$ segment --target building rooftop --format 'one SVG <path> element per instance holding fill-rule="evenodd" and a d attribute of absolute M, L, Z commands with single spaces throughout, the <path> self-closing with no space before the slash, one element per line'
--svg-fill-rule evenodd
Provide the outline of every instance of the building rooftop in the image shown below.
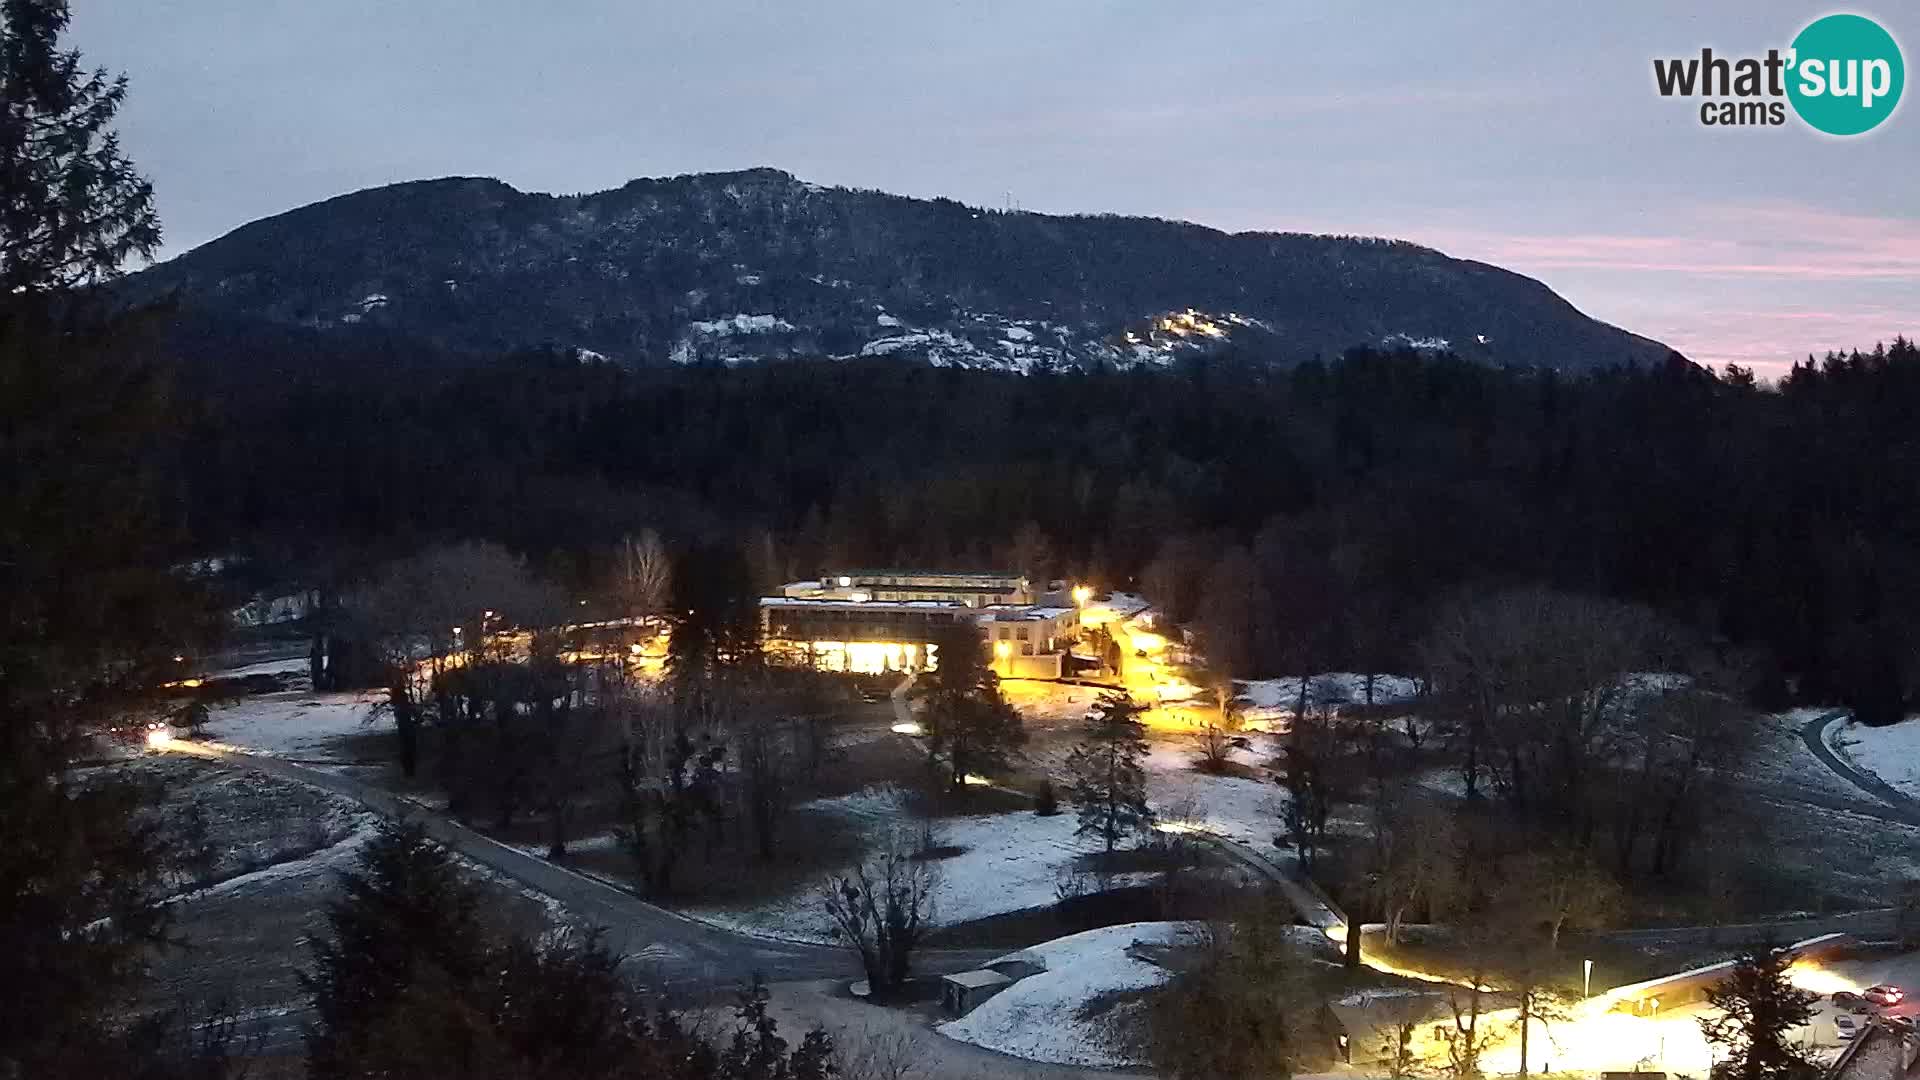
<path fill-rule="evenodd" d="M 987 969 L 965 971 L 945 976 L 944 981 L 962 986 L 970 989 L 1010 985 L 1014 980 L 999 972 Z"/>
<path fill-rule="evenodd" d="M 997 621 L 1043 620 L 1056 618 L 1072 613 L 1074 609 L 1066 607 L 1043 607 L 1023 605 L 1009 605 L 1002 604 L 988 606 L 979 610 L 991 615 Z"/>
<path fill-rule="evenodd" d="M 1024 580 L 1018 572 L 1003 570 L 941 570 L 918 568 L 883 568 L 862 568 L 843 570 L 822 575 L 822 579 L 832 579 L 843 576 L 858 577 L 892 576 L 994 578 L 1015 581 Z"/>
<path fill-rule="evenodd" d="M 825 598 L 766 596 L 759 599 L 760 607 L 810 608 L 817 609 L 881 610 L 918 609 L 922 610 L 967 611 L 976 610 L 954 601 L 934 601 L 922 600 L 902 601 L 880 600 L 855 600 L 844 598 Z"/>

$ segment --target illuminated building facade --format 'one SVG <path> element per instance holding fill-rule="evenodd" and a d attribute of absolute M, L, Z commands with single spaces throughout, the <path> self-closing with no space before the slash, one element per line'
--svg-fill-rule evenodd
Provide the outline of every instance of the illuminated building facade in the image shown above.
<path fill-rule="evenodd" d="M 933 643 L 955 624 L 975 625 L 990 644 L 995 670 L 1008 677 L 1058 678 L 1062 672 L 1068 647 L 1078 634 L 1078 611 L 1070 607 L 1034 607 L 1031 584 L 1018 574 L 875 570 L 846 572 L 783 586 L 779 595 L 760 599 L 765 648 L 778 659 L 826 670 L 876 674 L 925 670 L 938 662 Z"/>
<path fill-rule="evenodd" d="M 1000 605 L 983 611 L 980 621 L 991 647 L 996 670 L 1004 676 L 1032 678 L 1059 678 L 1063 674 L 1066 654 L 1079 633 L 1078 610 L 1071 607 L 1047 607 Z"/>
<path fill-rule="evenodd" d="M 885 601 L 779 596 L 760 599 L 764 638 L 768 651 L 781 658 L 823 670 L 871 673 L 918 671 L 931 666 L 935 657 L 931 643 L 944 631 L 958 623 L 972 623 L 977 612 L 963 605 L 945 601 Z"/>

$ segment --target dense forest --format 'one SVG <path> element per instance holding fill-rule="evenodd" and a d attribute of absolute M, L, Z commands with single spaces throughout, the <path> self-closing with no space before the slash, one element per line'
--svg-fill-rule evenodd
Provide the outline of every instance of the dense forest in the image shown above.
<path fill-rule="evenodd" d="M 498 539 L 585 594 L 597 588 L 620 537 L 651 526 L 677 542 L 721 540 L 743 546 L 765 584 L 839 564 L 998 565 L 1150 590 L 1181 619 L 1197 616 L 1206 590 L 1240 594 L 1273 621 L 1313 627 L 1314 661 L 1332 667 L 1400 663 L 1433 609 L 1460 586 L 1536 583 L 1646 603 L 1757 659 L 1756 689 L 1770 697 L 1844 698 L 1877 716 L 1913 695 L 1920 583 L 1919 435 L 1920 357 L 1911 341 L 1799 364 L 1774 387 L 1737 368 L 1716 376 L 1686 362 L 1580 376 L 1487 366 L 1413 352 L 1352 351 L 1340 360 L 1284 368 L 1231 354 L 1161 372 L 1014 375 L 883 362 L 797 362 L 636 370 L 523 352 L 473 370 L 393 363 L 345 364 L 249 383 L 196 366 L 182 451 L 199 547 L 248 554 L 258 571 L 319 587 L 376 559 L 441 539 Z M 1279 637 L 1248 630 L 1247 674 L 1281 666 Z"/>

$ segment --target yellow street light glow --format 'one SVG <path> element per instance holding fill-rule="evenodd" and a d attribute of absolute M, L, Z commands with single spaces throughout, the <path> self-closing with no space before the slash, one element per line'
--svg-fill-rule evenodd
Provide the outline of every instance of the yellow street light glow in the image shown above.
<path fill-rule="evenodd" d="M 172 741 L 172 734 L 167 729 L 155 729 L 148 732 L 145 740 L 148 747 L 155 750 L 165 750 Z"/>
<path fill-rule="evenodd" d="M 1009 642 L 1005 641 L 996 641 L 994 644 L 994 652 L 997 657 L 1004 660 L 1008 658 L 1011 654 L 1011 647 Z"/>
<path fill-rule="evenodd" d="M 1084 607 L 1091 598 L 1092 594 L 1092 589 L 1088 586 L 1084 585 L 1080 585 L 1073 588 L 1072 593 L 1076 606 Z"/>
<path fill-rule="evenodd" d="M 1858 993 L 1862 988 L 1859 983 L 1821 966 L 1815 962 L 1802 959 L 1795 962 L 1788 968 L 1787 977 L 1790 983 L 1800 989 L 1814 992 L 1826 996 L 1837 992 L 1846 991 Z"/>
<path fill-rule="evenodd" d="M 924 729 L 920 723 L 912 721 L 908 721 L 895 724 L 891 726 L 891 731 L 897 734 L 916 736 L 924 734 Z"/>
<path fill-rule="evenodd" d="M 1210 834 L 1211 830 L 1199 823 L 1179 821 L 1162 821 L 1154 824 L 1153 828 L 1160 833 L 1175 835 Z"/>
<path fill-rule="evenodd" d="M 976 774 L 968 773 L 963 776 L 963 783 L 968 786 L 989 786 L 993 783 L 989 778 Z"/>

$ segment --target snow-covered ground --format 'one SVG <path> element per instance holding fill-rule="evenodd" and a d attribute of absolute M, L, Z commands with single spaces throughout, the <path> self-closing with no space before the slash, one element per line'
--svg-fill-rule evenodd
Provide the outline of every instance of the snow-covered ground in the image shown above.
<path fill-rule="evenodd" d="M 1290 718 L 1299 698 L 1301 680 L 1297 677 L 1236 681 L 1236 700 L 1241 707 L 1241 714 L 1249 727 L 1262 728 L 1281 718 Z M 1309 703 L 1325 706 L 1357 705 L 1367 702 L 1366 675 L 1346 672 L 1333 672 L 1310 677 L 1307 690 Z M 1376 704 L 1399 704 L 1413 700 L 1418 694 L 1418 685 L 1408 677 L 1389 674 L 1375 674 L 1371 700 Z"/>
<path fill-rule="evenodd" d="M 1050 905 L 1059 900 L 1055 889 L 1078 857 L 1100 850 L 1097 841 L 1076 836 L 1077 818 L 1065 807 L 1059 815 L 1043 816 L 1027 811 L 940 819 L 935 822 L 934 840 L 937 845 L 962 849 L 959 854 L 935 861 L 940 878 L 933 895 L 934 921 L 939 925 L 952 925 L 1009 912 Z M 747 931 L 800 940 L 831 942 L 833 928 L 813 889 L 804 889 L 753 908 L 697 908 L 690 912 L 701 919 Z M 893 787 L 877 787 L 846 796 L 802 804 L 804 809 L 829 812 L 859 823 L 873 845 L 882 842 L 890 828 L 918 829 L 918 821 L 909 815 L 907 794 Z"/>
<path fill-rule="evenodd" d="M 212 675 L 222 678 L 243 678 L 258 675 L 302 676 L 309 673 L 310 661 L 306 656 L 285 658 L 254 663 L 239 667 L 217 671 Z"/>
<path fill-rule="evenodd" d="M 1128 956 L 1124 950 L 1133 943 L 1166 944 L 1174 942 L 1191 924 L 1162 922 L 1126 924 L 1098 929 L 1050 941 L 1025 951 L 1041 955 L 1048 970 L 1023 979 L 986 1001 L 963 1018 L 940 1025 L 937 1030 L 950 1038 L 1035 1061 L 1107 1068 L 1124 1067 L 1138 1063 L 1113 1041 L 1113 1026 L 1097 1017 L 1084 1017 L 1083 1006 L 1101 994 L 1150 989 L 1170 977 L 1164 969 Z"/>
<path fill-rule="evenodd" d="M 1100 850 L 1097 840 L 1075 836 L 1078 820 L 1069 804 L 1059 814 L 1045 817 L 1026 811 L 939 819 L 935 824 L 935 843 L 962 849 L 961 853 L 938 861 L 940 880 L 934 895 L 934 922 L 947 926 L 1057 902 L 1056 889 L 1080 857 Z M 1273 846 L 1274 837 L 1283 830 L 1281 812 L 1288 794 L 1272 781 L 1197 771 L 1198 745 L 1178 736 L 1154 739 L 1145 762 L 1149 802 L 1164 822 L 1245 844 L 1266 859 L 1285 859 Z M 801 940 L 832 941 L 832 928 L 811 888 L 750 908 L 700 908 L 691 912 L 701 919 L 751 932 Z M 831 813 L 859 823 L 871 846 L 881 842 L 890 828 L 917 828 L 904 791 L 880 786 L 846 796 L 809 802 L 802 808 Z M 1252 754 L 1236 752 L 1242 765 L 1260 761 L 1269 748 L 1257 744 Z M 1119 875 L 1117 885 L 1147 880 L 1145 875 Z M 1065 750 L 1045 756 L 1056 763 Z"/>
<path fill-rule="evenodd" d="M 171 898 L 170 902 L 189 902 L 236 893 L 243 893 L 295 879 L 309 878 L 321 873 L 332 873 L 354 867 L 365 845 L 377 835 L 378 817 L 370 812 L 355 813 L 355 829 L 342 839 L 298 858 L 269 864 L 259 869 L 231 877 L 204 889 Z"/>
<path fill-rule="evenodd" d="M 295 691 L 247 697 L 213 710 L 205 727 L 208 739 L 245 752 L 344 764 L 354 760 L 341 738 L 378 730 L 391 730 L 391 719 L 374 711 L 385 696 L 382 692 L 317 693 Z"/>
<path fill-rule="evenodd" d="M 1830 747 L 1840 756 L 1859 768 L 1872 773 L 1909 796 L 1920 798 L 1920 716 L 1910 716 L 1902 722 L 1884 727 L 1873 727 L 1850 721 L 1829 727 L 1827 736 Z M 1816 715 L 1831 710 L 1811 710 Z M 1813 718 L 1808 715 L 1801 723 Z"/>
<path fill-rule="evenodd" d="M 1081 721 L 1094 706 L 1102 695 L 1100 688 L 1036 680 L 1007 679 L 1000 682 L 1001 690 L 1008 703 L 1018 710 L 1027 725 L 1043 727 Z"/>
<path fill-rule="evenodd" d="M 1197 770 L 1198 745 L 1156 738 L 1145 762 L 1150 806 L 1164 822 L 1178 823 L 1251 846 L 1267 857 L 1273 857 L 1272 839 L 1283 830 L 1282 813 L 1288 793 L 1278 783 L 1230 775 L 1214 775 Z M 1247 763 L 1247 753 L 1236 753 L 1236 760 Z M 1256 744 L 1256 753 L 1267 749 Z"/>
<path fill-rule="evenodd" d="M 1091 599 L 1082 606 L 1080 619 L 1083 626 L 1092 627 L 1125 620 L 1147 610 L 1152 604 L 1144 597 L 1138 594 L 1113 591 L 1103 597 Z"/>

